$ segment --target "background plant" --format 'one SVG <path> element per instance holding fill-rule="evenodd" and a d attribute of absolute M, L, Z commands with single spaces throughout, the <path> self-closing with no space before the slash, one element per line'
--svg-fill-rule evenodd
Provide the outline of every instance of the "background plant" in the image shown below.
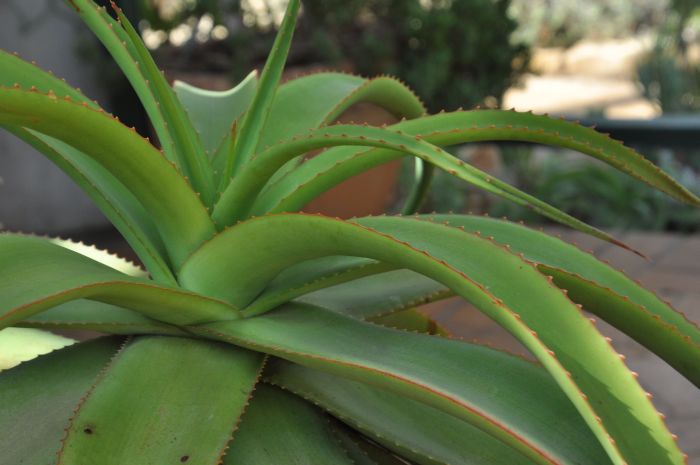
<path fill-rule="evenodd" d="M 366 79 L 339 73 L 318 73 L 279 85 L 300 2 L 291 1 L 262 74 L 252 73 L 233 90 L 212 93 L 180 83 L 171 90 L 121 9 L 115 8 L 118 21 L 89 0 L 67 0 L 117 61 L 142 101 L 160 141 L 159 148 L 61 80 L 10 53 L 0 53 L 0 124 L 47 156 L 79 184 L 123 234 L 147 270 L 78 244 L 11 233 L 0 235 L 0 327 L 88 329 L 114 335 L 67 347 L 0 374 L 1 463 L 117 464 L 130 463 L 301 463 L 680 464 L 686 460 L 646 393 L 582 307 L 640 341 L 695 384 L 700 384 L 700 329 L 681 314 L 619 272 L 570 245 L 517 224 L 469 215 L 420 215 L 342 219 L 299 213 L 310 200 L 352 175 L 404 156 L 416 160 L 416 183 L 401 211 L 414 214 L 426 193 L 432 170 L 437 169 L 579 230 L 626 248 L 620 241 L 446 153 L 441 146 L 489 140 L 516 140 L 572 148 L 601 160 L 675 198 L 697 206 L 700 200 L 636 152 L 591 129 L 533 114 L 493 110 L 459 111 L 429 115 L 409 88 L 388 77 Z M 455 295 L 464 297 L 517 338 L 539 363 L 481 346 L 443 337 L 445 332 L 412 308 L 417 304 Z M 360 102 L 377 103 L 404 120 L 388 127 L 331 124 L 348 106 Z M 305 153 L 326 149 L 305 162 Z M 43 332 L 27 336 L 42 342 Z"/>

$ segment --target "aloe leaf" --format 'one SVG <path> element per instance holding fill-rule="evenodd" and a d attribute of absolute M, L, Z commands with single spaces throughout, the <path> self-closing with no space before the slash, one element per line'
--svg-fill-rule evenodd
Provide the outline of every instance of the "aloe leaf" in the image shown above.
<path fill-rule="evenodd" d="M 4 71 L 0 76 L 0 85 L 7 87 L 15 86 L 16 85 L 26 89 L 34 88 L 45 93 L 52 92 L 60 98 L 68 97 L 73 100 L 79 102 L 84 102 L 91 107 L 96 109 L 100 108 L 98 104 L 85 96 L 79 90 L 74 88 L 64 81 L 50 73 L 43 70 L 34 64 L 21 59 L 18 54 L 12 54 L 0 49 L 0 67 Z"/>
<path fill-rule="evenodd" d="M 416 118 L 426 114 L 426 109 L 420 99 L 406 86 L 398 80 L 385 76 L 369 79 L 341 73 L 317 73 L 292 80 L 280 86 L 273 102 L 272 107 L 256 150 L 257 153 L 282 140 L 290 138 L 309 129 L 329 124 L 337 119 L 350 107 L 360 102 L 376 104 L 399 118 Z M 424 197 L 430 182 L 432 167 L 421 160 L 416 158 L 416 181 L 403 212 L 413 213 Z M 283 165 L 270 179 L 271 184 L 302 163 L 302 158 L 296 158 Z M 289 118 L 289 114 L 294 114 L 295 118 Z"/>
<path fill-rule="evenodd" d="M 504 443 L 467 422 L 421 403 L 365 384 L 286 362 L 275 361 L 266 373 L 266 380 L 314 403 L 342 421 L 388 449 L 421 465 L 433 465 L 466 463 L 475 465 L 530 464 L 536 463 Z"/>
<path fill-rule="evenodd" d="M 141 334 L 184 335 L 184 332 L 177 327 L 144 316 L 137 312 L 121 307 L 100 302 L 80 299 L 56 306 L 40 313 L 31 316 L 15 324 L 19 327 L 30 328 L 39 328 L 47 330 L 87 330 L 100 332 L 108 334 L 120 334 L 124 335 Z"/>
<path fill-rule="evenodd" d="M 298 301 L 330 309 L 360 319 L 369 319 L 379 317 L 453 296 L 454 292 L 443 285 L 424 276 L 408 270 L 393 270 L 320 289 L 297 298 Z M 258 304 L 257 299 L 248 307 L 251 311 Z"/>
<path fill-rule="evenodd" d="M 257 72 L 253 71 L 234 87 L 225 91 L 214 91 L 202 89 L 181 81 L 174 81 L 173 90 L 186 110 L 197 132 L 205 150 L 212 157 L 226 136 L 230 134 L 232 124 L 248 109 L 257 87 Z"/>
<path fill-rule="evenodd" d="M 352 283 L 366 276 L 370 276 L 390 270 L 395 267 L 384 263 L 354 257 L 332 256 L 308 261 L 289 268 L 283 272 L 269 283 L 261 294 L 248 306 L 247 311 L 252 314 L 262 313 L 290 300 L 309 294 L 315 291 L 335 286 L 342 283 Z M 357 291 L 353 289 L 351 293 Z"/>
<path fill-rule="evenodd" d="M 40 238 L 2 233 L 0 237 L 0 260 L 3 264 L 0 274 L 0 328 L 9 326 L 62 303 L 84 298 L 122 306 L 161 321 L 176 324 L 211 321 L 238 317 L 237 312 L 224 302 L 188 292 L 181 289 L 156 285 L 151 281 L 126 275 L 77 253 Z"/>
<path fill-rule="evenodd" d="M 109 52 L 129 81 L 145 109 L 163 147 L 164 154 L 169 160 L 183 167 L 184 162 L 176 152 L 172 135 L 167 127 L 164 115 L 154 92 L 146 78 L 137 58 L 137 54 L 130 39 L 119 23 L 110 16 L 103 7 L 99 7 L 91 0 L 65 0 L 66 4 L 73 8 Z"/>
<path fill-rule="evenodd" d="M 257 145 L 275 96 L 289 49 L 300 4 L 300 0 L 290 0 L 281 25 L 271 51 L 261 74 L 259 83 L 249 110 L 244 114 L 232 153 L 227 157 L 221 179 L 220 189 L 225 188 L 234 173 L 249 160 Z"/>
<path fill-rule="evenodd" d="M 220 225 L 231 225 L 247 216 L 251 208 L 251 204 L 270 177 L 286 162 L 311 150 L 336 146 L 354 146 L 389 148 L 391 153 L 401 153 L 415 156 L 469 183 L 521 205 L 525 205 L 537 212 L 569 226 L 625 248 L 630 248 L 608 234 L 584 223 L 544 202 L 509 185 L 451 155 L 438 147 L 417 137 L 411 137 L 400 133 L 379 128 L 348 125 L 338 125 L 310 131 L 307 135 L 280 143 L 257 155 L 240 173 L 222 194 L 213 211 L 212 218 Z"/>
<path fill-rule="evenodd" d="M 139 257 L 156 281 L 173 285 L 176 281 L 167 262 L 167 254 L 153 222 L 137 199 L 128 190 L 100 165 L 83 153 L 56 139 L 24 128 L 6 126 L 5 129 L 22 139 L 43 154 L 71 178 L 91 199 L 119 231 Z"/>
<path fill-rule="evenodd" d="M 91 462 L 106 465 L 120 465 L 130 463 L 188 463 L 205 464 L 216 463 L 223 453 L 243 412 L 263 366 L 263 355 L 222 344 L 188 338 L 153 336 L 141 336 L 129 343 L 111 363 L 79 406 L 67 431 L 58 460 L 59 465 Z"/>
<path fill-rule="evenodd" d="M 423 274 L 443 284 L 465 298 L 511 333 L 540 360 L 575 405 L 614 462 L 683 463 L 683 457 L 670 433 L 645 393 L 619 356 L 580 310 L 530 263 L 497 244 L 476 235 L 442 225 L 400 218 L 367 218 L 357 224 L 313 215 L 285 214 L 250 220 L 221 234 L 194 253 L 182 269 L 180 280 L 187 288 L 223 299 L 239 307 L 245 307 L 269 281 L 283 269 L 301 261 L 331 255 L 356 255 L 382 261 Z M 581 352 L 589 355 L 583 360 L 580 356 Z M 234 283 L 229 276 L 237 277 Z"/>
<path fill-rule="evenodd" d="M 201 194 L 203 202 L 207 205 L 212 205 L 214 198 L 214 181 L 212 169 L 196 131 L 179 100 L 143 43 L 139 34 L 132 25 L 121 9 L 112 1 L 112 6 L 117 14 L 119 23 L 123 28 L 130 41 L 130 47 L 148 84 L 152 90 L 159 106 L 167 128 L 171 133 L 176 149 L 184 163 L 182 169 L 190 179 L 196 191 Z"/>
<path fill-rule="evenodd" d="M 223 459 L 223 465 L 264 465 L 277 464 L 294 465 L 323 464 L 352 465 L 353 463 L 338 443 L 329 427 L 328 420 L 323 412 L 299 398 L 275 387 L 259 384 L 255 391 L 249 407 L 244 414 L 240 428 L 235 434 L 226 454 Z"/>
<path fill-rule="evenodd" d="M 99 249 L 93 245 L 88 245 L 82 242 L 76 242 L 70 239 L 52 238 L 50 241 L 55 244 L 84 256 L 100 263 L 129 276 L 143 278 L 148 278 L 148 273 L 138 265 L 106 250 Z"/>
<path fill-rule="evenodd" d="M 175 168 L 151 145 L 134 131 L 127 128 L 108 115 L 76 103 L 58 98 L 54 95 L 15 89 L 0 89 L 0 123 L 29 128 L 58 139 L 93 158 L 134 194 L 155 221 L 175 267 L 199 244 L 213 235 L 215 230 L 204 205 Z"/>
<path fill-rule="evenodd" d="M 178 165 L 191 180 L 195 188 L 202 196 L 205 203 L 209 204 L 213 199 L 213 180 L 211 169 L 200 145 L 195 131 L 180 104 L 162 74 L 158 69 L 137 33 L 116 5 L 112 4 L 119 17 L 119 21 L 114 20 L 103 8 L 99 7 L 91 0 L 67 0 L 110 53 L 132 85 L 148 114 L 167 157 Z"/>
<path fill-rule="evenodd" d="M 59 350 L 22 364 L 0 374 L 0 430 L 4 433 L 0 435 L 0 465 L 30 464 L 43 465 L 54 464 L 61 440 L 76 405 L 93 383 L 95 378 L 121 345 L 122 339 L 111 337 L 84 342 Z"/>
<path fill-rule="evenodd" d="M 537 143 L 569 148 L 599 159 L 682 201 L 698 205 L 700 200 L 665 173 L 631 149 L 591 129 L 569 122 L 531 114 L 511 111 L 480 110 L 445 113 L 406 121 L 390 126 L 390 130 L 399 130 L 440 146 L 494 140 L 511 140 Z M 321 193 L 346 179 L 366 170 L 399 157 L 398 153 L 382 149 L 362 150 L 344 147 L 329 150 L 310 160 L 269 188 L 257 203 L 253 213 L 288 211 L 297 211 Z"/>
<path fill-rule="evenodd" d="M 448 331 L 431 318 L 415 308 L 406 308 L 408 309 L 398 310 L 388 314 L 370 318 L 369 317 L 368 321 L 384 326 L 413 332 L 417 332 L 446 337 L 450 335 Z"/>
<path fill-rule="evenodd" d="M 153 223 L 141 205 L 128 190 L 100 165 L 86 155 L 54 138 L 27 129 L 5 126 L 7 130 L 31 145 L 49 159 L 70 177 L 93 201 L 122 234 L 153 275 L 157 281 L 176 284 L 165 260 L 166 253 Z M 13 55 L 0 50 L 0 64 L 4 72 L 0 76 L 0 85 L 9 86 L 18 85 L 27 89 L 34 87 L 43 92 L 51 92 L 59 98 L 69 98 L 99 110 L 99 106 L 64 81 Z"/>
<path fill-rule="evenodd" d="M 496 241 L 509 246 L 515 252 L 523 253 L 526 258 L 536 263 L 539 269 L 545 274 L 554 276 L 556 285 L 568 291 L 570 298 L 641 343 L 660 356 L 696 385 L 700 386 L 700 329 L 684 315 L 674 309 L 652 292 L 645 289 L 621 272 L 600 261 L 590 254 L 557 238 L 511 222 L 485 217 L 462 215 L 436 215 L 423 218 L 438 222 L 447 222 L 450 226 L 463 228 L 473 232 L 479 231 L 483 236 L 492 236 Z"/>
<path fill-rule="evenodd" d="M 344 377 L 368 383 L 432 406 L 471 424 L 509 445 L 538 464 L 609 464 L 603 450 L 570 403 L 545 371 L 529 362 L 483 347 L 426 335 L 403 332 L 356 320 L 324 309 L 297 304 L 289 304 L 262 316 L 241 320 L 236 324 L 216 323 L 189 328 L 196 333 L 272 354 L 290 361 Z"/>
<path fill-rule="evenodd" d="M 403 457 L 398 457 L 367 438 L 361 435 L 356 431 L 336 420 L 331 422 L 331 426 L 336 436 L 350 458 L 357 465 L 414 465 L 410 462 Z"/>
<path fill-rule="evenodd" d="M 0 331 L 0 372 L 8 369 L 37 357 L 73 344 L 75 340 L 48 332 L 30 328 L 5 328 Z"/>

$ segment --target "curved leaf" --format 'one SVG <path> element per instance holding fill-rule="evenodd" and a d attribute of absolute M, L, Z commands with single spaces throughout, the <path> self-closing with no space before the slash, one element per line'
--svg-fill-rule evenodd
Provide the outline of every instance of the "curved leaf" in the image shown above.
<path fill-rule="evenodd" d="M 194 339 L 156 336 L 142 336 L 129 343 L 110 364 L 78 407 L 67 431 L 57 464 L 98 463 L 105 465 L 121 465 L 131 463 L 183 463 L 206 464 L 215 463 L 221 456 L 248 402 L 249 397 L 258 379 L 263 363 L 263 355 L 222 344 Z"/>
<path fill-rule="evenodd" d="M 426 335 L 399 331 L 356 320 L 324 309 L 296 304 L 290 304 L 261 316 L 240 320 L 236 324 L 216 323 L 190 328 L 196 333 L 269 353 L 282 358 L 327 372 L 378 386 L 437 408 L 469 423 L 511 446 L 538 464 L 609 464 L 604 452 L 569 402 L 546 372 L 532 363 L 483 347 Z"/>
<path fill-rule="evenodd" d="M 300 6 L 300 0 L 290 0 L 272 48 L 264 67 L 254 96 L 249 109 L 244 116 L 232 151 L 226 159 L 221 177 L 220 189 L 225 188 L 233 174 L 241 167 L 246 164 L 254 152 L 271 108 L 291 43 L 297 16 Z"/>
<path fill-rule="evenodd" d="M 5 328 L 0 331 L 0 371 L 8 369 L 37 357 L 73 344 L 75 340 L 48 332 L 29 328 Z"/>
<path fill-rule="evenodd" d="M 87 330 L 100 332 L 108 334 L 120 334 L 124 335 L 143 334 L 184 335 L 184 332 L 177 327 L 149 318 L 131 310 L 105 303 L 81 299 L 62 304 L 31 316 L 15 324 L 16 326 L 28 328 L 39 328 L 49 330 Z"/>
<path fill-rule="evenodd" d="M 353 463 L 338 443 L 329 427 L 328 420 L 323 413 L 298 397 L 271 386 L 260 384 L 256 389 L 239 429 L 235 434 L 226 454 L 223 458 L 223 465 L 270 465 L 274 464 L 297 465 L 323 464 L 352 465 Z"/>
<path fill-rule="evenodd" d="M 263 186 L 277 170 L 289 160 L 299 156 L 311 150 L 335 146 L 356 146 L 388 148 L 393 152 L 400 152 L 418 157 L 441 169 L 476 186 L 519 204 L 525 205 L 542 214 L 562 223 L 621 246 L 627 247 L 606 233 L 584 223 L 536 198 L 517 189 L 468 164 L 418 137 L 410 137 L 400 133 L 379 128 L 348 125 L 337 125 L 310 131 L 307 136 L 278 144 L 259 154 L 241 171 L 222 194 L 213 211 L 212 217 L 219 225 L 226 226 L 246 218 L 251 208 L 251 201 L 257 197 Z"/>
<path fill-rule="evenodd" d="M 265 379 L 312 402 L 380 444 L 401 456 L 423 465 L 434 465 L 467 463 L 475 465 L 532 464 L 536 463 L 497 439 L 468 423 L 426 405 L 381 389 L 326 373 L 283 362 L 274 362 L 266 374 Z"/>
<path fill-rule="evenodd" d="M 413 136 L 418 136 L 431 143 L 441 146 L 492 140 L 512 140 L 537 143 L 570 148 L 599 159 L 680 200 L 696 205 L 700 205 L 700 200 L 661 170 L 629 148 L 591 129 L 569 122 L 531 114 L 512 111 L 486 110 L 460 111 L 428 116 L 391 125 L 389 129 L 402 131 Z M 401 154 L 383 149 L 362 150 L 346 147 L 340 147 L 329 150 L 310 160 L 269 188 L 256 203 L 255 215 L 267 212 L 298 211 L 319 194 L 348 178 L 380 164 L 396 159 Z"/>
<path fill-rule="evenodd" d="M 122 306 L 161 321 L 176 324 L 212 321 L 238 317 L 237 311 L 223 302 L 188 292 L 178 288 L 159 286 L 150 281 L 126 275 L 79 254 L 40 238 L 8 234 L 0 234 L 0 261 L 3 265 L 0 270 L 0 328 L 9 326 L 62 303 L 84 298 Z"/>
<path fill-rule="evenodd" d="M 398 118 L 416 118 L 425 114 L 426 110 L 422 102 L 409 88 L 399 81 L 390 77 L 382 76 L 370 79 L 364 79 L 357 76 L 340 73 L 321 72 L 297 78 L 280 86 L 274 100 L 256 152 L 260 152 L 282 140 L 287 139 L 310 129 L 329 124 L 337 119 L 350 107 L 360 102 L 378 105 Z M 405 210 L 412 212 L 421 201 L 430 182 L 432 169 L 421 160 L 416 158 L 416 183 L 409 196 Z M 272 176 L 270 183 L 275 181 L 291 170 L 295 169 L 302 161 L 301 157 L 289 161 Z M 296 117 L 290 118 L 290 113 Z"/>
<path fill-rule="evenodd" d="M 58 139 L 91 156 L 129 189 L 154 219 L 175 267 L 196 247 L 214 234 L 214 228 L 203 204 L 180 175 L 156 149 L 134 131 L 130 130 L 108 115 L 73 102 L 61 99 L 52 94 L 44 95 L 37 92 L 0 88 L 0 123 L 26 127 Z"/>
<path fill-rule="evenodd" d="M 695 384 L 700 386 L 700 329 L 684 315 L 671 307 L 652 292 L 645 289 L 621 272 L 600 261 L 590 254 L 557 238 L 511 222 L 485 217 L 462 215 L 435 215 L 422 218 L 438 222 L 446 222 L 451 226 L 493 237 L 496 241 L 509 246 L 515 252 L 523 253 L 526 258 L 534 262 L 543 273 L 554 277 L 554 281 L 560 288 L 567 289 L 570 297 L 591 312 L 602 318 L 632 337 L 660 356 Z"/>
<path fill-rule="evenodd" d="M 55 465 L 57 451 L 66 428 L 77 404 L 93 383 L 96 377 L 122 343 L 122 338 L 111 337 L 98 339 L 74 345 L 35 359 L 0 374 L 0 429 L 3 433 L 0 437 L 0 465 L 30 464 L 35 465 Z"/>
<path fill-rule="evenodd" d="M 122 234 L 153 275 L 157 281 L 176 284 L 165 260 L 166 254 L 160 238 L 151 219 L 141 205 L 127 189 L 100 165 L 81 152 L 51 137 L 24 128 L 5 126 L 4 128 L 31 145 L 43 154 L 71 178 L 93 201 Z M 32 87 L 46 93 L 51 92 L 59 98 L 69 98 L 99 110 L 99 106 L 63 81 L 14 55 L 0 51 L 0 67 L 4 70 L 0 77 L 0 85 L 9 86 L 18 85 L 28 89 Z"/>
<path fill-rule="evenodd" d="M 330 309 L 360 319 L 372 319 L 453 296 L 454 292 L 439 283 L 424 276 L 408 270 L 394 270 L 361 278 L 315 291 L 298 297 L 298 301 Z M 257 306 L 259 299 L 255 300 L 247 309 L 252 312 Z"/>
<path fill-rule="evenodd" d="M 234 87 L 225 91 L 213 91 L 202 89 L 181 81 L 174 81 L 173 89 L 187 111 L 190 118 L 199 135 L 204 148 L 212 157 L 226 136 L 230 134 L 232 124 L 247 110 L 257 88 L 257 72 L 253 71 Z"/>
<path fill-rule="evenodd" d="M 68 0 L 68 2 L 108 50 L 128 79 L 145 108 L 163 146 L 164 151 L 170 160 L 176 162 L 185 175 L 189 177 L 207 205 L 213 200 L 213 180 L 211 169 L 200 145 L 195 131 L 175 95 L 143 44 L 138 33 L 134 29 L 118 7 L 112 1 L 112 5 L 117 13 L 119 21 L 112 19 L 103 8 L 98 7 L 92 0 Z"/>
<path fill-rule="evenodd" d="M 510 332 L 540 360 L 578 409 L 614 462 L 683 463 L 682 455 L 659 415 L 623 361 L 580 310 L 531 264 L 499 245 L 475 235 L 441 225 L 401 218 L 365 218 L 358 224 L 311 215 L 287 214 L 269 216 L 247 221 L 221 234 L 194 253 L 183 267 L 180 277 L 181 283 L 191 289 L 226 300 L 240 307 L 247 305 L 268 282 L 283 269 L 301 261 L 331 255 L 348 255 L 363 256 L 413 270 L 440 282 L 468 300 Z"/>

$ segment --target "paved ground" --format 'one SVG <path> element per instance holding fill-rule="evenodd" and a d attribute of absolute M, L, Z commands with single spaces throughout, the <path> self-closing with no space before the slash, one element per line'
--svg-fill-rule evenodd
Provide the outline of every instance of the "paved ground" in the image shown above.
<path fill-rule="evenodd" d="M 672 303 L 675 308 L 685 313 L 692 320 L 700 323 L 700 235 L 686 236 L 651 233 L 631 233 L 618 235 L 627 243 L 649 256 L 651 260 L 647 261 L 623 250 L 578 233 L 554 229 L 553 233 L 558 233 L 587 250 L 591 249 L 599 258 L 607 260 Z M 617 351 L 626 355 L 626 362 L 631 369 L 639 373 L 639 379 L 644 388 L 654 395 L 654 402 L 660 412 L 664 413 L 671 431 L 678 435 L 681 447 L 689 456 L 689 465 L 700 465 L 700 391 L 661 360 L 623 334 L 599 321 L 598 327 L 611 338 Z M 452 299 L 430 305 L 428 311 L 456 335 L 469 339 L 474 339 L 524 354 L 524 349 L 508 334 L 461 300 Z"/>

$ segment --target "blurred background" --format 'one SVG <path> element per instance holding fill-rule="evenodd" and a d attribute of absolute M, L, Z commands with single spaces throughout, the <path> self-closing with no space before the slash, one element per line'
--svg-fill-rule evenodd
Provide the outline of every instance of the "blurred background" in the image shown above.
<path fill-rule="evenodd" d="M 700 194 L 700 0 L 305 0 L 284 79 L 321 70 L 336 69 L 368 76 L 391 73 L 412 87 L 432 112 L 477 106 L 527 110 L 579 120 L 624 141 L 662 167 L 692 191 Z M 669 300 L 696 321 L 700 320 L 700 211 L 683 205 L 595 161 L 569 151 L 524 144 L 470 144 L 450 149 L 453 154 L 592 224 L 615 232 L 620 238 L 649 255 L 650 262 L 585 236 L 558 228 L 529 211 L 480 192 L 447 175 L 437 174 L 424 210 L 486 213 L 538 225 L 596 252 Z M 119 4 L 140 29 L 142 37 L 169 79 L 180 79 L 204 88 L 222 90 L 233 86 L 253 68 L 262 68 L 287 0 L 119 0 Z M 1 0 L 0 5 L 0 45 L 62 76 L 145 135 L 151 134 L 143 111 L 115 64 L 68 7 L 55 0 Z M 87 198 L 58 169 L 8 134 L 0 133 L 0 221 L 5 229 L 74 236 L 129 256 L 129 251 Z M 695 465 L 700 463 L 700 394 L 665 364 L 622 335 L 600 323 L 649 390 Z M 396 211 L 412 179 L 410 165 L 387 164 L 333 189 L 305 209 L 344 216 Z M 512 340 L 459 300 L 447 300 L 426 309 L 461 337 L 474 338 L 514 350 L 520 350 Z M 391 122 L 391 116 L 377 108 L 359 105 L 341 117 L 344 121 Z"/>
<path fill-rule="evenodd" d="M 584 120 L 639 150 L 699 194 L 700 147 L 696 142 L 700 121 L 694 113 L 700 108 L 700 1 L 690 0 L 305 0 L 285 78 L 331 68 L 368 76 L 392 74 L 409 84 L 432 112 L 477 106 L 528 110 Z M 119 4 L 140 28 L 143 38 L 168 77 L 212 89 L 228 89 L 254 68 L 262 68 L 287 0 L 120 0 Z M 623 175 L 567 151 L 523 145 L 498 145 L 457 146 L 452 153 L 595 225 L 611 229 L 693 232 L 700 228 L 700 212 L 682 206 Z M 150 130 L 138 102 L 109 56 L 61 2 L 42 0 L 5 0 L 0 3 L 0 44 L 65 77 L 147 136 Z M 21 196 L 23 203 L 0 201 L 0 222 L 6 227 L 57 233 L 101 227 L 105 221 L 61 174 L 6 135 L 1 136 L 5 198 Z M 398 203 L 410 180 L 411 170 L 392 165 L 353 181 L 308 208 L 346 216 L 384 211 Z M 532 212 L 478 192 L 446 175 L 437 175 L 425 210 L 474 211 L 538 223 L 545 221 Z M 343 119 L 381 123 L 390 117 L 375 108 L 356 108 Z M 350 198 L 359 184 L 363 195 Z"/>

